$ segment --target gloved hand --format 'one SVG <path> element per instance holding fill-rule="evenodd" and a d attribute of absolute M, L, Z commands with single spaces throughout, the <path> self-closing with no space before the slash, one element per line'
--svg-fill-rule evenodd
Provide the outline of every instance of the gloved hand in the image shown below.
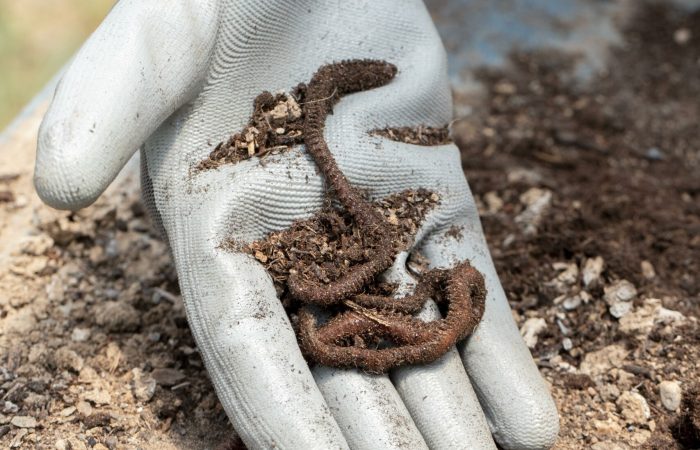
<path fill-rule="evenodd" d="M 39 133 L 35 183 L 42 200 L 56 208 L 75 209 L 89 205 L 99 196 L 140 145 L 142 150 L 142 181 L 145 200 L 172 249 L 191 328 L 221 402 L 236 429 L 249 448 L 321 449 L 342 448 L 495 448 L 491 435 L 505 448 L 548 448 L 559 430 L 556 408 L 515 326 L 486 245 L 475 206 L 461 168 L 456 146 L 419 147 L 369 135 L 366 131 L 387 126 L 443 125 L 452 119 L 444 49 L 424 5 L 418 0 L 311 0 L 294 2 L 287 0 L 121 0 L 79 52 L 63 77 Z M 269 276 L 254 258 L 219 247 L 228 238 L 247 243 L 311 214 L 322 205 L 324 182 L 302 147 L 266 159 L 263 165 L 256 158 L 206 171 L 192 170 L 217 144 L 242 128 L 251 115 L 254 96 L 265 90 L 289 89 L 309 79 L 320 65 L 351 58 L 383 59 L 398 66 L 398 76 L 386 86 L 344 97 L 326 122 L 326 139 L 339 165 L 352 183 L 378 198 L 410 188 L 425 187 L 440 194 L 441 204 L 429 214 L 415 241 L 432 266 L 450 266 L 466 258 L 484 275 L 488 292 L 485 316 L 473 336 L 432 365 L 396 369 L 388 376 L 372 376 L 355 371 L 316 367 L 309 370 Z M 392 272 L 395 279 L 409 281 L 401 260 Z M 423 316 L 438 313 L 427 306 Z"/>

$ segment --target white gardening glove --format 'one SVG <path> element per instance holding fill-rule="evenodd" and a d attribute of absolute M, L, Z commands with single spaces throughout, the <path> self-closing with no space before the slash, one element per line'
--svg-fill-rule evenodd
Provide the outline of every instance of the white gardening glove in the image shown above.
<path fill-rule="evenodd" d="M 366 131 L 387 126 L 444 125 L 452 118 L 444 49 L 424 5 L 418 0 L 179 0 L 121 0 L 79 52 L 63 77 L 40 129 L 35 181 L 41 199 L 56 208 L 75 209 L 90 205 L 110 183 L 138 147 L 142 146 L 143 189 L 147 203 L 172 248 L 191 329 L 221 402 L 248 448 L 318 449 L 451 448 L 495 448 L 491 435 L 505 448 L 546 448 L 552 445 L 559 429 L 556 408 L 517 330 L 483 237 L 477 212 L 461 168 L 456 146 L 418 147 L 369 135 Z M 386 86 L 343 97 L 326 123 L 325 139 L 349 181 L 376 198 L 419 186 L 440 194 L 441 204 L 430 213 L 416 239 L 433 266 L 450 266 L 466 258 L 484 275 L 488 292 L 485 316 L 473 336 L 432 365 L 396 369 L 388 376 L 372 376 L 355 371 L 317 367 L 309 369 L 268 274 L 254 258 L 219 247 L 226 238 L 249 243 L 315 212 L 321 205 L 325 185 L 302 146 L 261 162 L 256 158 L 206 171 L 192 170 L 217 144 L 242 128 L 251 116 L 254 97 L 264 90 L 288 90 L 309 79 L 320 65 L 353 58 L 383 59 L 398 66 L 398 76 Z M 393 275 L 408 279 L 400 268 Z M 456 225 L 461 233 L 445 233 Z"/>

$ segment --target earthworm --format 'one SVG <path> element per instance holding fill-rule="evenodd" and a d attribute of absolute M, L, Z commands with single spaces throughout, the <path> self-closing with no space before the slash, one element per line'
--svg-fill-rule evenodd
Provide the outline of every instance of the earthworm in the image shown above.
<path fill-rule="evenodd" d="M 449 305 L 445 318 L 429 322 L 424 322 L 408 315 L 396 313 L 378 313 L 374 311 L 347 311 L 333 318 L 319 329 L 314 314 L 306 307 L 299 311 L 299 338 L 302 349 L 310 358 L 321 364 L 337 367 L 357 367 L 371 373 L 383 373 L 394 367 L 409 364 L 422 364 L 434 361 L 447 352 L 452 345 L 468 336 L 478 324 L 484 311 L 486 292 L 482 275 L 466 261 L 449 270 L 433 270 L 424 275 L 421 280 L 422 284 L 431 286 L 435 293 L 440 288 L 446 289 L 444 301 Z M 374 349 L 341 345 L 343 340 L 355 336 L 389 339 L 396 346 Z"/>
<path fill-rule="evenodd" d="M 371 249 L 366 262 L 352 266 L 343 277 L 325 284 L 317 280 L 302 279 L 301 267 L 289 274 L 287 285 L 291 296 L 305 304 L 314 304 L 327 307 L 344 303 L 350 309 L 341 313 L 319 328 L 315 317 L 307 305 L 299 310 L 298 333 L 301 348 L 309 358 L 321 364 L 339 367 L 357 367 L 369 372 L 380 373 L 401 365 L 433 362 L 448 351 L 451 346 L 471 333 L 483 315 L 485 300 L 484 280 L 480 273 L 465 261 L 450 269 L 434 269 L 422 275 L 413 294 L 402 298 L 385 297 L 360 293 L 364 288 L 391 266 L 398 251 L 392 244 L 389 224 L 348 180 L 338 166 L 324 138 L 325 120 L 335 104 L 345 95 L 386 85 L 396 76 L 397 67 L 384 61 L 366 60 L 351 60 L 322 66 L 313 76 L 307 87 L 305 101 L 302 107 L 304 115 L 303 133 L 305 145 L 333 193 L 367 238 L 367 247 Z M 420 310 L 429 297 L 448 306 L 446 316 L 440 320 L 425 322 L 411 316 Z M 379 339 L 392 341 L 393 347 L 368 348 L 366 341 L 375 342 Z M 354 345 L 343 345 L 352 338 Z"/>
<path fill-rule="evenodd" d="M 365 308 L 389 312 L 396 312 L 406 314 L 413 314 L 419 312 L 425 303 L 431 296 L 432 292 L 431 287 L 428 283 L 418 283 L 413 294 L 402 297 L 395 298 L 377 295 L 361 294 L 355 295 L 352 299 L 353 303 Z"/>
<path fill-rule="evenodd" d="M 326 306 L 339 303 L 345 298 L 357 293 L 378 275 L 390 267 L 394 258 L 385 220 L 347 179 L 338 166 L 326 143 L 324 136 L 325 121 L 333 106 L 344 95 L 383 86 L 393 79 L 397 71 L 396 66 L 383 61 L 365 60 L 352 60 L 323 66 L 313 75 L 307 87 L 306 100 L 303 106 L 304 116 L 303 134 L 306 147 L 335 195 L 366 235 L 371 237 L 374 250 L 368 262 L 352 268 L 347 275 L 326 285 L 299 278 L 299 272 L 289 274 L 288 287 L 291 295 L 302 302 L 319 304 Z"/>

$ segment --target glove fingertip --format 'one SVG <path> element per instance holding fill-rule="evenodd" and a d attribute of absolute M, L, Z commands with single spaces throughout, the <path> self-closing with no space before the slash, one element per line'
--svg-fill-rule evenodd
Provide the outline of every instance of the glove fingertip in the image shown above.
<path fill-rule="evenodd" d="M 93 203 L 106 188 L 124 164 L 112 168 L 107 161 L 84 161 L 80 156 L 83 152 L 70 143 L 70 137 L 75 133 L 71 128 L 71 123 L 61 121 L 52 123 L 45 120 L 39 131 L 37 147 L 37 158 L 34 174 L 34 185 L 39 196 L 45 204 L 57 209 L 75 210 L 88 206 Z M 90 145 L 87 139 L 84 145 Z"/>

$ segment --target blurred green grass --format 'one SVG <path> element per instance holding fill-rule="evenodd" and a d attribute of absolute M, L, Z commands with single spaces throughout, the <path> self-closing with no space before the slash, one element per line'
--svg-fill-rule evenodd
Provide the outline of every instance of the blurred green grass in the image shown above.
<path fill-rule="evenodd" d="M 102 20 L 113 4 L 115 0 L 0 0 L 0 132 L 22 108 L 43 86 L 70 57 Z"/>

